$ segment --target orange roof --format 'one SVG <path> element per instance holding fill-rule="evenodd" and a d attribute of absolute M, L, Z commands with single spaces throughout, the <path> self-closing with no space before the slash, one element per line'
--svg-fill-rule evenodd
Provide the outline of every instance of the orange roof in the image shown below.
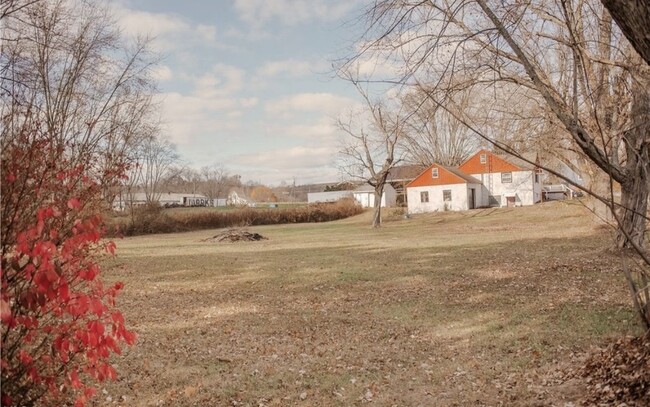
<path fill-rule="evenodd" d="M 459 168 L 462 172 L 469 174 L 473 174 L 496 173 L 505 172 L 522 171 L 523 169 L 507 161 L 501 157 L 490 151 L 483 149 L 476 153 L 462 164 Z M 485 153 L 485 163 L 481 163 L 480 157 Z"/>
<path fill-rule="evenodd" d="M 470 182 L 477 183 L 481 182 L 453 168 L 449 168 L 438 164 L 433 164 L 412 181 L 405 186 L 408 187 L 430 186 L 439 185 L 445 185 L 466 183 Z M 432 172 L 434 168 L 438 168 L 438 177 L 433 179 Z"/>

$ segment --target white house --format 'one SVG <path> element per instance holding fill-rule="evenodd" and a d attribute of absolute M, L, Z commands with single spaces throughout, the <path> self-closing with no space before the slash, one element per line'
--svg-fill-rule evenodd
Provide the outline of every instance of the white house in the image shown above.
<path fill-rule="evenodd" d="M 407 185 L 408 209 L 410 213 L 417 213 L 450 210 L 466 210 L 481 207 L 494 206 L 498 207 L 532 205 L 542 200 L 542 192 L 539 174 L 534 166 L 529 164 L 522 160 L 507 159 L 487 150 L 481 150 L 472 156 L 459 167 L 449 167 L 433 164 Z"/>
<path fill-rule="evenodd" d="M 373 207 L 375 206 L 375 192 L 374 187 L 368 185 L 364 185 L 352 191 L 354 199 L 364 208 Z M 394 188 L 390 184 L 386 183 L 384 186 L 384 190 L 381 199 L 381 207 L 390 207 L 395 206 L 397 194 Z"/>
<path fill-rule="evenodd" d="M 407 185 L 407 195 L 408 209 L 410 213 L 418 213 L 451 210 L 463 210 L 474 209 L 483 200 L 483 190 L 480 181 L 468 175 L 461 172 L 456 168 L 433 164 Z"/>
<path fill-rule="evenodd" d="M 460 165 L 459 170 L 480 180 L 483 187 L 483 197 L 478 206 L 488 207 L 486 206 L 506 207 L 532 205 L 542 200 L 542 186 L 540 180 L 540 175 L 535 166 L 514 157 L 501 156 L 487 150 L 481 150 Z M 537 156 L 531 156 L 528 160 L 535 162 Z"/>

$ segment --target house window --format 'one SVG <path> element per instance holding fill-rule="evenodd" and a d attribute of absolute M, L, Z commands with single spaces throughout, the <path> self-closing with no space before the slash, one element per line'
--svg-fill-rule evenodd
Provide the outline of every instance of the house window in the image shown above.
<path fill-rule="evenodd" d="M 481 164 L 485 164 L 487 162 L 487 158 L 486 154 L 481 154 L 480 157 L 480 162 Z"/>
<path fill-rule="evenodd" d="M 539 183 L 539 174 L 537 173 L 535 173 L 534 181 L 535 183 Z"/>
<path fill-rule="evenodd" d="M 438 178 L 439 174 L 439 172 L 438 168 L 432 168 L 432 178 Z"/>
<path fill-rule="evenodd" d="M 449 202 L 452 200 L 451 195 L 451 190 L 443 190 L 443 201 L 445 202 Z"/>
<path fill-rule="evenodd" d="M 512 173 L 510 172 L 503 172 L 505 173 L 501 173 L 501 183 L 512 183 Z"/>
<path fill-rule="evenodd" d="M 424 203 L 430 202 L 429 201 L 429 195 L 428 191 L 424 191 L 420 193 L 421 202 Z"/>

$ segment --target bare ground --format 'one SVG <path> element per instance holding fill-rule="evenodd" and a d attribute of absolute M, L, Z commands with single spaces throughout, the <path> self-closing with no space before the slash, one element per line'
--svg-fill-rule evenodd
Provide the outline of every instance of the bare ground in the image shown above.
<path fill-rule="evenodd" d="M 583 207 L 575 203 L 548 203 L 527 208 L 501 209 L 389 218 L 380 231 L 369 228 L 370 214 L 332 223 L 250 227 L 269 240 L 224 245 L 203 240 L 219 231 L 209 231 L 131 238 L 118 241 L 118 257 L 106 263 L 105 279 L 125 281 L 126 287 L 118 302 L 132 328 L 139 334 L 138 343 L 116 359 L 119 381 L 104 384 L 97 405 L 250 406 L 344 406 L 368 404 L 380 406 L 570 406 L 588 399 L 586 383 L 578 378 L 567 379 L 564 370 L 582 364 L 588 349 L 623 335 L 641 333 L 632 310 L 618 257 L 609 250 L 612 241 L 608 230 L 597 225 Z"/>

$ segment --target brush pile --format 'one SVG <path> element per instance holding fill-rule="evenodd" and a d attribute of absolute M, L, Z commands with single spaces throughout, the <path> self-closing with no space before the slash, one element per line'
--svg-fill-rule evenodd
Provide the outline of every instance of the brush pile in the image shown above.
<path fill-rule="evenodd" d="M 267 238 L 257 233 L 252 233 L 242 229 L 234 229 L 229 229 L 210 238 L 205 239 L 202 241 L 225 242 L 255 241 L 267 240 Z"/>

